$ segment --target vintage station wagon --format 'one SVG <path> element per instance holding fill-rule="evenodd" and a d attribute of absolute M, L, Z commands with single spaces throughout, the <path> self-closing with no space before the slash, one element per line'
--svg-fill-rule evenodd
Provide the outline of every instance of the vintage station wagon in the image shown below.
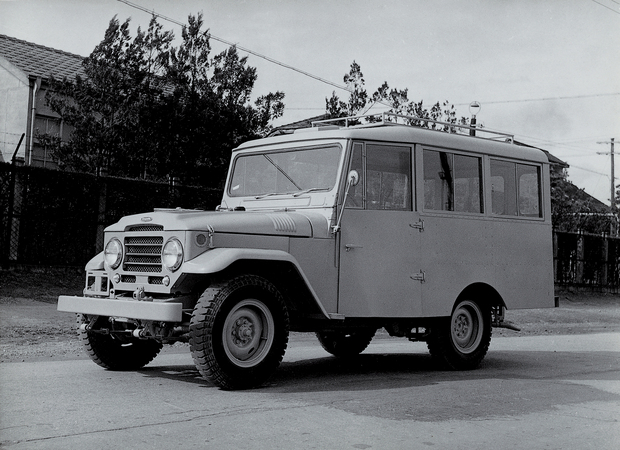
<path fill-rule="evenodd" d="M 78 313 L 79 333 L 93 361 L 111 370 L 135 370 L 149 363 L 165 344 L 188 340 L 194 361 L 203 377 L 226 390 L 260 386 L 278 367 L 286 350 L 289 331 L 315 332 L 321 345 L 335 357 L 355 356 L 366 348 L 379 328 L 392 335 L 427 343 L 430 353 L 449 368 L 463 370 L 476 368 L 489 350 L 492 327 L 503 327 L 505 309 L 553 307 L 553 291 L 549 167 L 545 152 L 515 144 L 511 135 L 489 132 L 472 136 L 452 124 L 430 123 L 430 130 L 396 123 L 418 119 L 384 114 L 371 124 L 359 117 L 324 123 L 290 134 L 247 142 L 233 151 L 224 194 L 217 211 L 157 210 L 124 218 L 105 229 L 105 250 L 87 263 L 84 296 L 60 296 L 58 310 Z"/>

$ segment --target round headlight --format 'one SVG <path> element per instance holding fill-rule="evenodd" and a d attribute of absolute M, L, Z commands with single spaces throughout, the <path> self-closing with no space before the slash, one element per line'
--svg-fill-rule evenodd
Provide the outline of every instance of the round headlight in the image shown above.
<path fill-rule="evenodd" d="M 172 238 L 167 241 L 163 248 L 162 253 L 162 261 L 164 265 L 168 270 L 173 271 L 177 270 L 180 266 L 183 260 L 183 248 L 181 243 L 177 238 Z"/>
<path fill-rule="evenodd" d="M 122 260 L 122 256 L 123 252 L 121 243 L 118 239 L 114 238 L 108 242 L 105 248 L 104 253 L 104 259 L 106 264 L 112 269 L 116 269 L 120 264 Z"/>

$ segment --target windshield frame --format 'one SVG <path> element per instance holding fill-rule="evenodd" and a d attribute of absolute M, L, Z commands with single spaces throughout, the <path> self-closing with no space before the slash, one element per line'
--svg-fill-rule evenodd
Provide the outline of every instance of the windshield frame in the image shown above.
<path fill-rule="evenodd" d="M 245 149 L 234 156 L 230 166 L 230 171 L 225 192 L 225 196 L 232 200 L 235 199 L 263 199 L 267 198 L 271 199 L 296 197 L 315 194 L 315 193 L 324 194 L 333 193 L 338 191 L 344 163 L 346 156 L 346 142 L 341 140 L 328 140 L 330 141 L 315 142 L 304 145 L 301 143 L 291 142 L 285 143 L 269 148 L 262 147 L 253 149 Z M 332 186 L 300 186 L 291 181 L 296 187 L 282 192 L 273 192 L 255 193 L 240 195 L 234 193 L 234 177 L 236 168 L 241 158 L 251 156 L 264 156 L 267 161 L 280 173 L 286 178 L 291 179 L 291 175 L 287 173 L 286 168 L 281 167 L 275 163 L 272 158 L 274 154 L 293 153 L 298 153 L 302 151 L 315 150 L 320 150 L 322 149 L 330 149 L 335 152 L 339 152 L 335 174 L 332 180 Z"/>

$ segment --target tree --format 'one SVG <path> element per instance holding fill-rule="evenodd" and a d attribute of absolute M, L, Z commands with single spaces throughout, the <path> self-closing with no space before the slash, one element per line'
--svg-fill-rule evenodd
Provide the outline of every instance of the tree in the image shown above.
<path fill-rule="evenodd" d="M 55 144 L 54 155 L 65 169 L 94 173 L 159 180 L 178 180 L 184 183 L 217 186 L 225 177 L 230 151 L 242 141 L 269 133 L 272 120 L 282 115 L 284 94 L 280 92 L 263 95 L 251 104 L 251 95 L 257 76 L 255 68 L 248 66 L 246 57 L 239 57 L 235 46 L 212 56 L 208 30 L 204 32 L 202 14 L 188 16 L 188 24 L 182 29 L 181 44 L 176 48 L 172 46 L 174 35 L 162 27 L 153 16 L 146 31 L 138 29 L 136 37 L 132 39 L 129 32 L 130 18 L 121 24 L 115 17 L 111 20 L 103 40 L 83 62 L 85 76 L 70 80 L 53 80 L 47 102 L 73 130 L 68 142 L 60 144 L 48 138 L 47 143 Z"/>
<path fill-rule="evenodd" d="M 591 197 L 586 194 L 583 190 L 578 188 L 569 181 L 566 170 L 551 170 L 551 199 L 553 228 L 557 231 L 574 232 L 583 232 L 596 234 L 609 233 L 616 222 L 616 218 L 602 207 L 594 203 Z"/>
<path fill-rule="evenodd" d="M 349 73 L 344 75 L 344 81 L 349 92 L 349 102 L 344 102 L 333 92 L 331 98 L 326 98 L 326 113 L 329 118 L 338 118 L 362 114 L 378 103 L 389 106 L 388 112 L 401 115 L 411 116 L 416 118 L 406 120 L 407 124 L 424 128 L 439 129 L 446 131 L 459 132 L 459 128 L 436 124 L 424 119 L 455 124 L 467 125 L 470 119 L 463 117 L 457 118 L 454 106 L 447 101 L 435 104 L 429 109 L 425 108 L 422 101 L 416 102 L 408 100 L 408 89 L 401 90 L 389 87 L 388 83 L 384 82 L 370 97 L 370 104 L 367 108 L 369 98 L 364 86 L 365 82 L 361 68 L 354 60 L 350 67 Z M 367 117 L 366 121 L 371 122 L 379 120 L 375 117 Z"/>

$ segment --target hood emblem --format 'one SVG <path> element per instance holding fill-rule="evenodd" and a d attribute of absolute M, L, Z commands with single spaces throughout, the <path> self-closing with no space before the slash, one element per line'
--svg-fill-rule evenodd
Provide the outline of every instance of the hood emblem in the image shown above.
<path fill-rule="evenodd" d="M 153 219 L 150 217 L 142 217 L 141 220 L 143 222 L 151 222 Z"/>

